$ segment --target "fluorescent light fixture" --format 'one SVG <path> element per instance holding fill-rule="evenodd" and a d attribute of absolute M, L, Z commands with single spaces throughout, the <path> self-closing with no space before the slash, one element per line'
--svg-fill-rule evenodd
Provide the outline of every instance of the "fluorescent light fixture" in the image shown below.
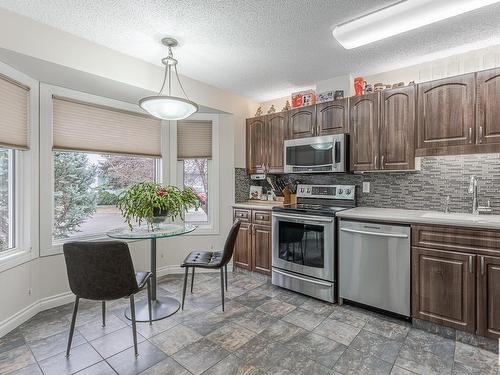
<path fill-rule="evenodd" d="M 489 5 L 500 2 L 500 0 L 402 0 L 394 4 L 342 24 L 336 26 L 332 33 L 339 43 L 346 49 L 351 49 L 393 36 L 455 16 Z"/>

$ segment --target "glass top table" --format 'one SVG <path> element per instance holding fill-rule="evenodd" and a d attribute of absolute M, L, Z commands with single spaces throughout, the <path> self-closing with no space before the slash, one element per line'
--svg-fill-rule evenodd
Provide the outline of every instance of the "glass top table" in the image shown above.
<path fill-rule="evenodd" d="M 130 240 L 150 240 L 151 261 L 152 283 L 151 294 L 152 320 L 158 320 L 163 319 L 173 314 L 178 311 L 180 307 L 180 303 L 177 299 L 170 297 L 157 297 L 157 287 L 156 248 L 156 240 L 160 238 L 173 237 L 193 232 L 197 226 L 185 223 L 178 224 L 174 223 L 164 223 L 154 226 L 154 230 L 149 229 L 145 226 L 132 228 L 132 230 L 128 227 L 117 228 L 110 231 L 107 234 L 110 238 Z M 136 316 L 137 322 L 148 322 L 149 318 L 147 301 L 140 301 L 135 304 Z M 126 308 L 125 315 L 131 321 L 130 308 Z"/>

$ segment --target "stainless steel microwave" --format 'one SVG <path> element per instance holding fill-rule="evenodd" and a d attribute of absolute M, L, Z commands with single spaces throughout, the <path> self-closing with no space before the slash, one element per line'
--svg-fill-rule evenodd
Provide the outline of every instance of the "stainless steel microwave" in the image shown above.
<path fill-rule="evenodd" d="M 284 158 L 285 164 L 284 169 L 284 173 L 317 173 L 340 172 L 345 172 L 349 170 L 348 153 L 348 142 L 349 144 L 348 134 L 331 135 L 288 140 L 284 140 Z"/>

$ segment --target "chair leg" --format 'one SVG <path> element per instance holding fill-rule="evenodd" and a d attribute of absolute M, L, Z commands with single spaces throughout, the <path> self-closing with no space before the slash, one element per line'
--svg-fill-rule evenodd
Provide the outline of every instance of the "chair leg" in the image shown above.
<path fill-rule="evenodd" d="M 136 358 L 138 356 L 137 341 L 136 323 L 135 310 L 135 306 L 134 295 L 130 295 L 130 306 L 131 312 L 132 328 L 133 334 L 134 350 Z"/>
<path fill-rule="evenodd" d="M 148 305 L 149 321 L 150 326 L 152 323 L 152 316 L 151 297 L 151 279 L 149 278 L 147 282 L 147 291 Z"/>
<path fill-rule="evenodd" d="M 225 270 L 225 282 L 226 292 L 228 289 L 228 283 L 227 268 L 227 264 L 224 266 Z"/>
<path fill-rule="evenodd" d="M 193 292 L 194 279 L 195 273 L 195 267 L 192 267 L 192 272 L 191 285 L 191 289 L 190 290 L 192 294 Z"/>
<path fill-rule="evenodd" d="M 106 323 L 106 310 L 105 301 L 102 301 L 102 327 L 105 327 Z"/>
<path fill-rule="evenodd" d="M 68 342 L 67 346 L 66 357 L 69 357 L 75 326 L 78 309 L 79 303 L 79 298 L 77 295 L 74 304 L 74 306 L 72 318 L 69 335 Z"/>
<path fill-rule="evenodd" d="M 222 310 L 224 313 L 224 272 L 223 267 L 220 268 L 221 286 L 221 290 L 222 306 Z"/>
<path fill-rule="evenodd" d="M 184 307 L 185 295 L 186 293 L 187 281 L 189 269 L 189 267 L 186 267 L 185 269 L 185 273 L 183 286 L 182 301 L 181 308 L 183 311 Z"/>

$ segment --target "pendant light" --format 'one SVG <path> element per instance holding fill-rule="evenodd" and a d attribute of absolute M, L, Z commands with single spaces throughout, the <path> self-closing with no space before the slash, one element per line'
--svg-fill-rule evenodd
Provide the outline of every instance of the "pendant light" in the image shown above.
<path fill-rule="evenodd" d="M 198 111 L 198 105 L 189 100 L 179 78 L 177 70 L 177 65 L 178 61 L 173 57 L 172 48 L 178 45 L 177 40 L 172 38 L 163 38 L 161 43 L 168 47 L 168 56 L 161 61 L 165 66 L 165 72 L 162 86 L 158 95 L 142 98 L 139 102 L 140 107 L 155 117 L 165 120 L 181 120 L 186 118 Z M 171 95 L 172 75 L 172 69 L 185 98 L 176 97 Z M 164 95 L 163 92 L 166 86 L 168 87 L 168 95 Z"/>

